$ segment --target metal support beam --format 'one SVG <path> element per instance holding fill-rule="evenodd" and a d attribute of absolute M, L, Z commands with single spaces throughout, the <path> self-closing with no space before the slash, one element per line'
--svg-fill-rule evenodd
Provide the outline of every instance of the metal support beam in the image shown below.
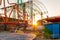
<path fill-rule="evenodd" d="M 31 8 L 31 18 L 33 21 L 33 1 L 31 0 L 31 4 L 30 2 Z"/>
<path fill-rule="evenodd" d="M 4 22 L 7 22 L 7 18 L 6 11 L 5 0 L 3 1 L 4 5 L 4 16 L 5 14 Z"/>
<path fill-rule="evenodd" d="M 2 4 L 2 0 L 0 0 L 0 6 Z"/>

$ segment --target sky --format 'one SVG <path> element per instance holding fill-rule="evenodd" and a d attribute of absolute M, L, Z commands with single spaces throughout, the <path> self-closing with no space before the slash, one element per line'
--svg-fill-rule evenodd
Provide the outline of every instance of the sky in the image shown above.
<path fill-rule="evenodd" d="M 55 16 L 59 16 L 60 14 L 60 0 L 40 0 L 46 7 L 48 11 L 48 14 L 50 17 Z"/>
<path fill-rule="evenodd" d="M 52 17 L 52 16 L 59 16 L 60 15 L 60 0 L 38 0 L 41 1 L 44 4 L 48 11 L 48 14 L 47 14 L 49 17 Z M 13 0 L 13 1 L 12 0 L 9 0 L 10 1 L 10 3 L 16 2 L 17 0 Z M 3 7 L 3 4 L 2 5 L 0 5 L 0 8 Z M 6 4 L 8 6 L 9 4 L 8 5 L 6 0 Z M 24 0 L 24 2 L 28 0 Z M 4 1 L 4 0 L 3 0 Z M 2 3 L 3 3 L 3 2 Z"/>

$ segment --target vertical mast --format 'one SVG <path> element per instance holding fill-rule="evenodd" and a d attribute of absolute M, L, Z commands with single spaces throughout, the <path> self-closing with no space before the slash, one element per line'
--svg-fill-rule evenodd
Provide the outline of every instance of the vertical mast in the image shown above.
<path fill-rule="evenodd" d="M 30 10 L 31 20 L 33 23 L 32 19 L 33 21 L 33 0 L 29 0 L 30 8 Z"/>
<path fill-rule="evenodd" d="M 33 1 L 31 0 L 31 17 L 33 21 L 33 16 L 32 18 L 33 12 Z"/>
<path fill-rule="evenodd" d="M 7 22 L 7 17 L 6 12 L 5 1 L 6 0 L 3 0 L 4 6 L 4 13 L 5 17 L 4 22 Z"/>
<path fill-rule="evenodd" d="M 0 6 L 2 4 L 2 0 L 0 0 Z"/>

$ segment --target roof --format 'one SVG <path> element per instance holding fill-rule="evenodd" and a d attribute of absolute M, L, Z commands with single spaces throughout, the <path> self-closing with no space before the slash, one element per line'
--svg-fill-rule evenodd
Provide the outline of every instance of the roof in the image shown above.
<path fill-rule="evenodd" d="M 54 16 L 56 17 L 52 17 L 46 18 L 46 21 L 53 22 L 60 22 L 60 16 Z"/>

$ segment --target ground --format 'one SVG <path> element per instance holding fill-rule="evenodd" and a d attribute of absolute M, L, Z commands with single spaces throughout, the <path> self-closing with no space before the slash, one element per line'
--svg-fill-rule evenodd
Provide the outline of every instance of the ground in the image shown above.
<path fill-rule="evenodd" d="M 13 33 L 5 32 L 1 32 L 0 35 L 0 40 L 31 40 L 35 37 L 32 37 L 35 35 L 31 34 L 25 34 Z"/>
<path fill-rule="evenodd" d="M 36 35 L 31 33 L 16 33 L 4 32 L 0 32 L 0 40 L 60 40 L 60 39 L 43 39 L 39 36 L 36 37 Z"/>

